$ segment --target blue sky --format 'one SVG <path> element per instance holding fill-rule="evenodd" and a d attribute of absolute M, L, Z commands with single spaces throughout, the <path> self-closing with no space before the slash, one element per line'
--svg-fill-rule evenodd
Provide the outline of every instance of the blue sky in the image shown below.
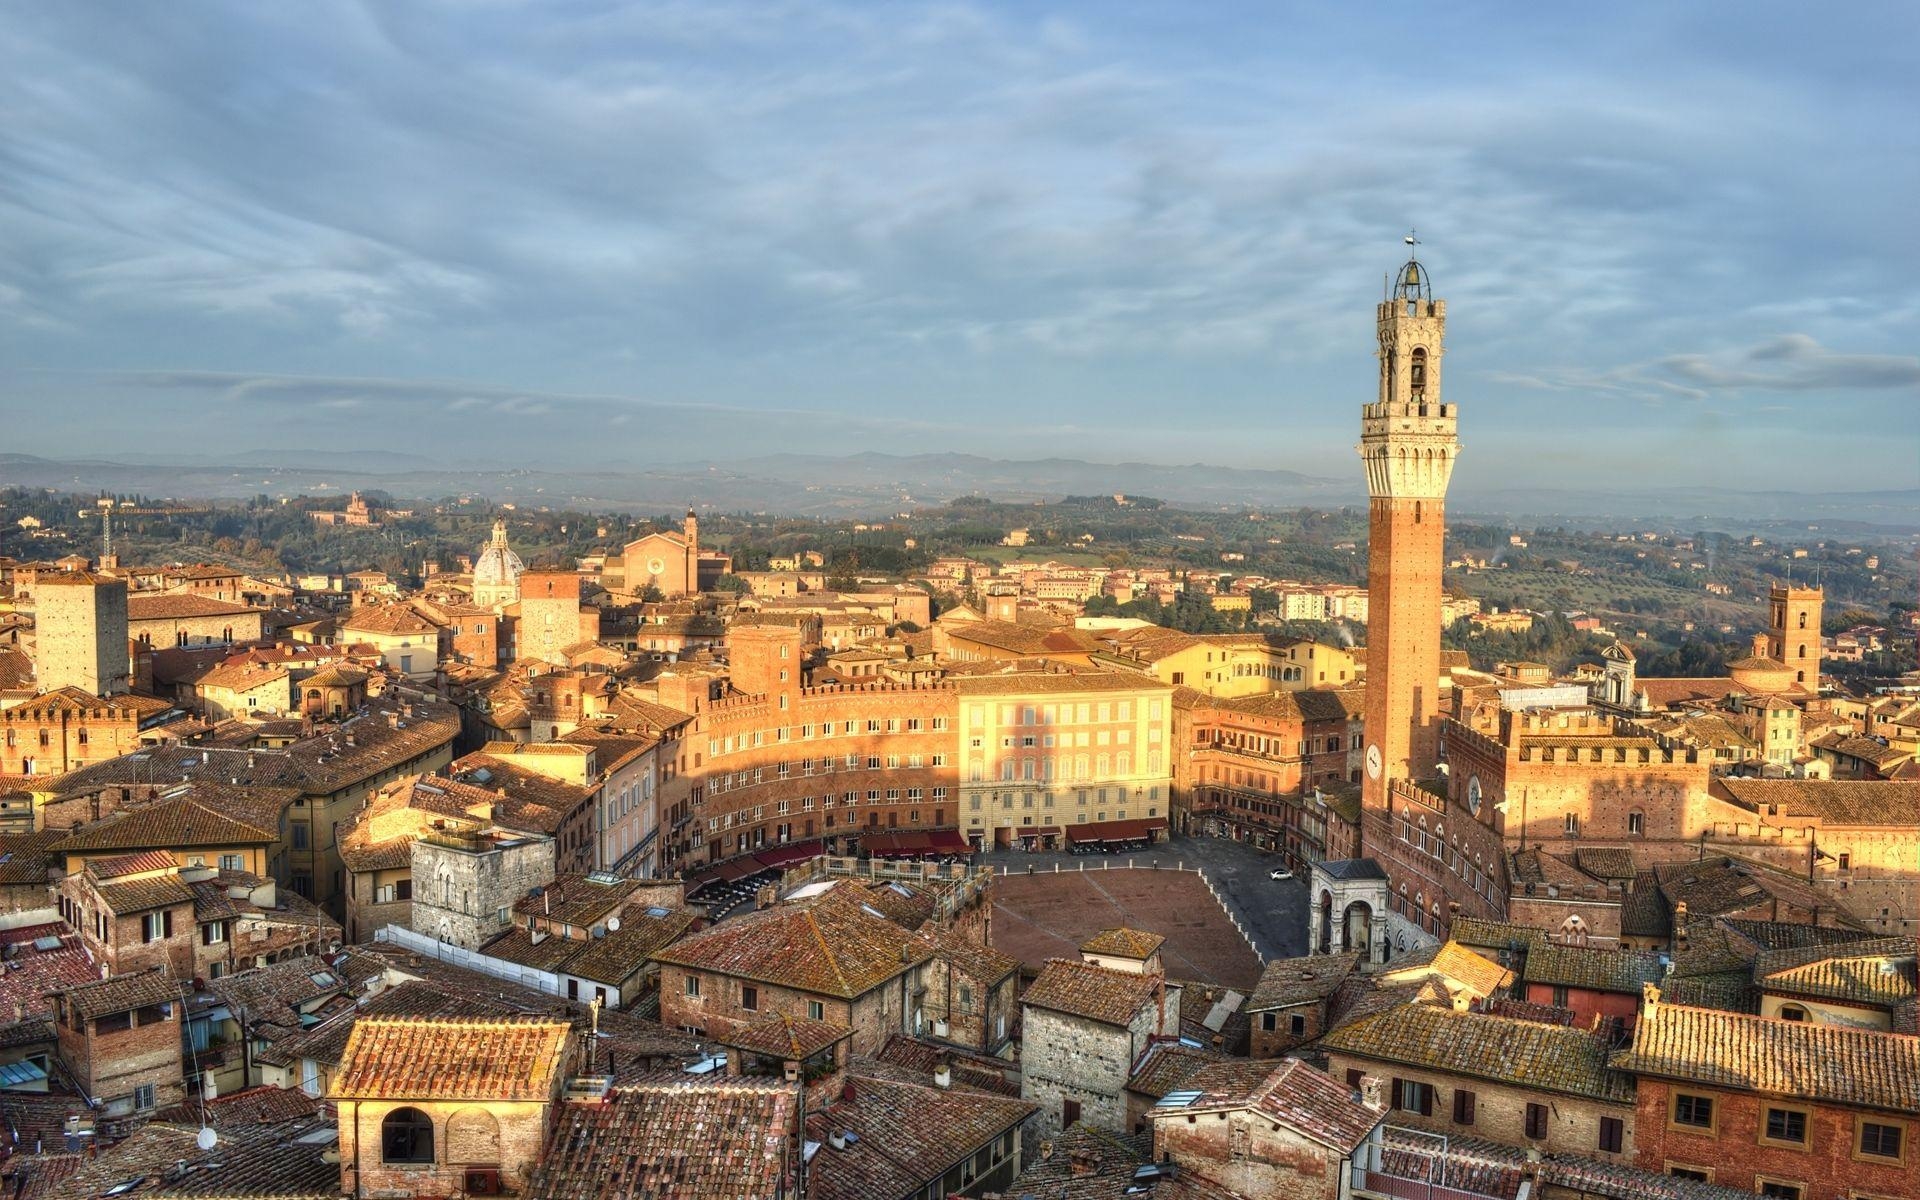
<path fill-rule="evenodd" d="M 1274 466 L 1356 477 L 1357 407 L 1373 392 L 1372 307 L 1412 225 L 1451 319 L 1447 381 L 1476 483 L 1856 489 L 1920 486 L 1919 34 L 1908 5 L 1476 5 L 681 3 L 12 4 L 0 29 L 0 404 L 10 449 L 56 456 L 290 446 L 425 452 L 456 461 L 606 464 L 874 449 Z"/>

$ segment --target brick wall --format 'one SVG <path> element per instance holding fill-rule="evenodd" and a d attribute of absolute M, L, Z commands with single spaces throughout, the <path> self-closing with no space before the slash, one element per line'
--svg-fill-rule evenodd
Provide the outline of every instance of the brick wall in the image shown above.
<path fill-rule="evenodd" d="M 137 1088 L 152 1086 L 154 1106 L 163 1107 L 185 1099 L 179 1005 L 175 1003 L 164 1014 L 157 1007 L 128 1014 L 114 1014 L 73 1027 L 63 1021 L 55 1023 L 60 1056 L 87 1094 L 100 1102 L 113 1114 L 132 1111 Z M 103 1022 L 110 1026 L 130 1016 L 132 1021 L 127 1029 L 102 1029 Z"/>
<path fill-rule="evenodd" d="M 904 1031 L 900 978 L 895 978 L 851 1000 L 662 963 L 660 967 L 660 1021 L 671 1028 L 697 1030 L 711 1039 L 726 1039 L 739 1028 L 778 1013 L 804 1019 L 811 1016 L 809 1003 L 819 1003 L 821 1020 L 853 1029 L 849 1052 L 858 1055 L 876 1055 L 889 1035 Z M 689 996 L 685 982 L 690 975 L 699 978 L 699 996 Z M 755 1008 L 748 1009 L 742 1004 L 746 987 L 754 989 Z"/>
<path fill-rule="evenodd" d="M 1920 1135 L 1920 1120 L 1828 1105 L 1786 1105 L 1807 1111 L 1808 1144 L 1801 1150 L 1761 1141 L 1765 1110 L 1770 1102 L 1756 1095 L 1642 1077 L 1637 1087 L 1636 1165 L 1664 1174 L 1675 1166 L 1706 1170 L 1717 1185 L 1758 1191 L 1763 1181 L 1803 1184 L 1805 1200 L 1854 1195 L 1895 1197 L 1914 1195 L 1915 1136 Z M 1903 1126 L 1904 1162 L 1884 1163 L 1862 1160 L 1855 1152 L 1858 1146 L 1857 1122 L 1860 1118 Z M 1695 1131 L 1670 1121 L 1672 1096 L 1676 1090 L 1713 1099 L 1713 1129 Z"/>
<path fill-rule="evenodd" d="M 343 1193 L 358 1196 L 466 1195 L 465 1171 L 468 1166 L 498 1167 L 503 1190 L 510 1194 L 522 1193 L 545 1146 L 549 1104 L 533 1103 L 416 1101 L 411 1103 L 341 1101 L 339 1127 Z M 411 1108 L 427 1115 L 433 1123 L 433 1163 L 390 1164 L 383 1161 L 382 1125 L 390 1113 L 402 1108 Z"/>

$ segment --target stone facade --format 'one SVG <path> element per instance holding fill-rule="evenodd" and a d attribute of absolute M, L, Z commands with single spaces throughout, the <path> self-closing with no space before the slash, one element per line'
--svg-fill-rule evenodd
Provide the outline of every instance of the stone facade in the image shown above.
<path fill-rule="evenodd" d="M 580 602 L 581 577 L 574 572 L 555 570 L 529 570 L 520 577 L 519 615 L 515 625 L 514 658 L 538 660 L 564 666 L 568 661 L 563 650 L 584 640 L 594 640 L 598 633 L 597 613 L 582 609 Z"/>
<path fill-rule="evenodd" d="M 1630 1100 L 1616 1103 L 1523 1085 L 1440 1072 L 1409 1065 L 1374 1061 L 1334 1049 L 1328 1053 L 1328 1073 L 1357 1087 L 1359 1079 L 1374 1074 L 1387 1082 L 1388 1123 L 1427 1130 L 1452 1137 L 1480 1138 L 1504 1144 L 1606 1161 L 1633 1162 L 1635 1150 L 1635 1107 Z M 1603 1151 L 1602 1119 L 1620 1121 L 1620 1151 Z M 1534 1105 L 1540 1137 L 1529 1133 L 1528 1109 Z M 1470 1095 L 1470 1101 L 1460 1099 L 1463 1092 Z"/>
<path fill-rule="evenodd" d="M 555 876 L 554 842 L 548 838 L 498 831 L 471 834 L 449 830 L 430 833 L 412 843 L 413 898 L 409 915 L 414 931 L 473 951 L 512 926 L 512 906 L 533 888 L 552 882 Z"/>
<path fill-rule="evenodd" d="M 1021 1097 L 1040 1105 L 1028 1129 L 1033 1137 L 1055 1137 L 1078 1121 L 1109 1131 L 1130 1132 L 1126 1086 L 1134 1063 L 1153 1038 L 1177 1032 L 1177 999 L 1167 998 L 1164 1011 L 1156 1004 L 1141 1005 L 1127 1025 L 1113 1025 L 1085 1017 L 1025 1005 L 1022 1018 Z"/>
<path fill-rule="evenodd" d="M 126 581 L 101 578 L 84 572 L 40 577 L 34 598 L 35 638 L 34 656 L 37 686 L 46 691 L 70 686 L 99 697 L 124 692 L 129 688 L 129 660 L 128 591 Z"/>
<path fill-rule="evenodd" d="M 1153 1151 L 1156 1162 L 1174 1161 L 1237 1195 L 1272 1200 L 1319 1200 L 1348 1194 L 1343 1186 L 1347 1156 L 1323 1143 L 1307 1137 L 1289 1126 L 1274 1123 L 1266 1113 L 1251 1109 L 1200 1114 L 1156 1113 L 1153 1120 Z"/>

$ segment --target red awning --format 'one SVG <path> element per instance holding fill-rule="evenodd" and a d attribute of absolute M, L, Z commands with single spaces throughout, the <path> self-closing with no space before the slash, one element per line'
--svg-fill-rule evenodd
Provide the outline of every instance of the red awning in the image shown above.
<path fill-rule="evenodd" d="M 823 853 L 823 842 L 817 838 L 784 845 L 757 853 L 754 857 L 766 868 L 777 869 L 817 857 Z"/>
<path fill-rule="evenodd" d="M 862 835 L 862 845 L 870 854 L 880 857 L 911 857 L 936 852 L 929 835 L 924 831 L 887 831 Z"/>
<path fill-rule="evenodd" d="M 1069 841 L 1079 844 L 1148 840 L 1154 831 L 1167 829 L 1166 819 L 1155 818 L 1118 821 L 1094 822 L 1069 827 L 1067 834 Z"/>
<path fill-rule="evenodd" d="M 1016 830 L 1016 835 L 1023 838 L 1030 837 L 1038 837 L 1057 836 L 1062 832 L 1061 827 L 1054 825 L 1043 825 L 1045 826 L 1021 827 Z"/>
<path fill-rule="evenodd" d="M 715 869 L 719 879 L 726 882 L 734 882 L 765 870 L 761 863 L 751 856 L 743 856 L 719 864 Z"/>
<path fill-rule="evenodd" d="M 971 852 L 971 844 L 956 830 L 943 830 L 934 830 L 928 835 L 930 850 L 939 853 L 952 853 L 965 854 Z"/>

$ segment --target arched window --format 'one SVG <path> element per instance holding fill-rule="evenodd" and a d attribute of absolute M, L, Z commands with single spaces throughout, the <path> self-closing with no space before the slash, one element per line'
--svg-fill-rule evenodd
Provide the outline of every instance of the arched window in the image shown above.
<path fill-rule="evenodd" d="M 391 1164 L 430 1164 L 435 1162 L 434 1127 L 430 1116 L 415 1108 L 404 1107 L 391 1110 L 382 1121 L 382 1161 Z"/>
<path fill-rule="evenodd" d="M 1579 831 L 1579 820 L 1578 815 L 1570 812 L 1564 815 L 1564 832 L 1569 835 L 1577 835 Z"/>
<path fill-rule="evenodd" d="M 1798 613 L 1798 627 L 1803 630 L 1807 628 L 1808 614 L 1804 612 Z"/>
<path fill-rule="evenodd" d="M 1627 821 L 1627 832 L 1631 835 L 1644 835 L 1644 813 L 1638 809 L 1629 811 Z"/>
<path fill-rule="evenodd" d="M 1781 1007 L 1778 1014 L 1780 1019 L 1788 1021 L 1804 1022 L 1809 1020 L 1809 1014 L 1806 1008 L 1797 1004 L 1786 1004 Z"/>
<path fill-rule="evenodd" d="M 1416 347 L 1411 353 L 1410 374 L 1410 390 L 1416 397 L 1424 392 L 1426 385 L 1427 354 L 1423 347 Z"/>

